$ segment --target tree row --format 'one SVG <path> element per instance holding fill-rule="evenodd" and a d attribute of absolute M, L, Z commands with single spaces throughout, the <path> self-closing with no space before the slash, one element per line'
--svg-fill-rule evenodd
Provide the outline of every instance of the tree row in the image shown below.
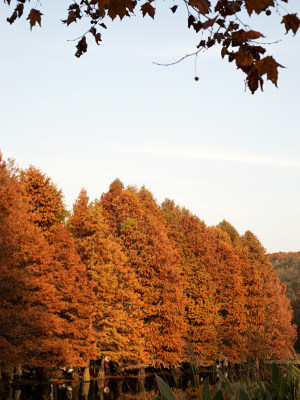
<path fill-rule="evenodd" d="M 122 367 L 159 366 L 177 365 L 185 360 L 197 365 L 209 365 L 213 360 L 226 358 L 232 362 L 268 359 L 287 359 L 294 345 L 296 334 L 290 303 L 285 294 L 285 286 L 281 284 L 261 244 L 254 234 L 248 231 L 242 237 L 226 220 L 211 228 L 186 209 L 178 206 L 167 198 L 160 206 L 146 188 L 125 187 L 117 178 L 99 199 L 91 201 L 83 188 L 74 204 L 72 212 L 67 211 L 63 201 L 63 194 L 43 172 L 32 166 L 25 170 L 20 170 L 0 157 L 0 360 L 2 371 L 17 365 L 52 367 L 69 365 L 85 366 L 89 360 L 108 356 Z"/>

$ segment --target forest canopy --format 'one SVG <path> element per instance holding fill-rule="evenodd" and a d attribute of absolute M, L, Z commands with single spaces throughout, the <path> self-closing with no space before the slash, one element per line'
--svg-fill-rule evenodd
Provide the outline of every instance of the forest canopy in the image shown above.
<path fill-rule="evenodd" d="M 123 368 L 143 366 L 175 366 L 186 360 L 196 366 L 212 364 L 214 360 L 227 358 L 230 362 L 289 359 L 296 339 L 296 328 L 292 322 L 292 307 L 285 293 L 286 287 L 280 281 L 262 245 L 256 236 L 248 230 L 241 236 L 229 222 L 223 221 L 217 226 L 208 226 L 195 215 L 168 198 L 160 206 L 147 188 L 125 187 L 119 179 L 113 180 L 107 192 L 91 202 L 85 189 L 81 190 L 71 212 L 66 210 L 62 193 L 48 176 L 35 166 L 20 171 L 11 161 L 6 161 L 0 156 L 0 369 L 4 371 L 19 364 L 29 366 L 87 366 L 87 361 L 108 356 Z"/>
<path fill-rule="evenodd" d="M 177 13 L 178 7 L 186 9 L 186 20 L 182 22 L 198 34 L 199 38 L 195 48 L 195 52 L 187 55 L 174 63 L 176 63 L 187 57 L 196 56 L 201 52 L 216 46 L 220 49 L 220 56 L 235 64 L 237 68 L 245 74 L 245 84 L 253 94 L 259 87 L 262 91 L 265 78 L 277 86 L 279 68 L 284 67 L 271 56 L 267 54 L 268 42 L 263 32 L 256 31 L 249 26 L 248 21 L 256 14 L 260 16 L 268 16 L 273 19 L 277 19 L 277 23 L 282 25 L 286 32 L 296 34 L 299 28 L 300 20 L 295 12 L 290 12 L 285 9 L 289 0 L 172 0 L 169 7 L 172 14 Z M 118 17 L 121 19 L 132 16 L 139 12 L 145 17 L 155 18 L 156 14 L 157 3 L 152 0 L 83 0 L 79 2 L 71 0 L 65 16 L 58 16 L 66 26 L 81 22 L 82 30 L 77 40 L 75 56 L 79 58 L 88 50 L 88 39 L 92 38 L 98 45 L 102 42 L 103 33 L 107 28 L 107 20 L 114 20 Z M 24 16 L 29 22 L 31 29 L 37 25 L 42 26 L 43 10 L 39 2 L 33 8 L 29 4 L 29 0 L 2 0 L 14 9 L 7 20 L 11 25 L 18 19 Z M 195 75 L 195 80 L 200 79 Z"/>

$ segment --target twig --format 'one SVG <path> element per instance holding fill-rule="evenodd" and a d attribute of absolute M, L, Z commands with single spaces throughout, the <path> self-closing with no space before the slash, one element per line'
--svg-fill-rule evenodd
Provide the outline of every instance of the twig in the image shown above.
<path fill-rule="evenodd" d="M 190 57 L 195 56 L 197 57 L 198 53 L 202 51 L 204 49 L 202 48 L 193 53 L 187 54 L 178 60 L 170 63 L 163 63 L 151 62 L 154 64 L 160 66 L 171 66 L 179 63 L 185 59 Z"/>

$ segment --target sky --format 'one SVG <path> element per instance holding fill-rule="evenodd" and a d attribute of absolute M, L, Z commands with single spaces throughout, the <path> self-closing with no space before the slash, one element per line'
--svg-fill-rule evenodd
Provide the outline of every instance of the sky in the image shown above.
<path fill-rule="evenodd" d="M 268 252 L 300 250 L 300 130 L 299 126 L 300 54 L 300 35 L 286 34 L 277 14 L 251 19 L 251 27 L 267 33 L 266 41 L 281 41 L 268 47 L 268 51 L 284 68 L 279 71 L 278 89 L 269 82 L 264 83 L 264 91 L 253 95 L 245 88 L 243 75 L 235 66 L 220 58 L 220 48 L 213 48 L 197 57 L 197 74 L 199 81 L 195 81 L 195 62 L 191 57 L 172 67 L 157 66 L 152 62 L 165 63 L 172 62 L 193 51 L 199 42 L 199 36 L 187 28 L 187 17 L 182 7 L 173 15 L 169 9 L 174 3 L 170 1 L 156 2 L 158 8 L 155 21 L 138 15 L 126 20 L 109 23 L 99 47 L 90 39 L 87 53 L 79 59 L 74 57 L 76 42 L 70 41 L 85 32 L 85 27 L 79 24 L 67 27 L 62 24 L 69 2 L 65 0 L 57 2 L 45 0 L 40 7 L 43 13 L 42 28 L 36 26 L 30 32 L 28 20 L 18 21 L 11 26 L 5 21 L 11 10 L 6 5 L 0 4 L 1 63 L 0 68 L 0 150 L 5 158 L 13 158 L 22 169 L 32 164 L 45 172 L 64 193 L 67 206 L 71 208 L 82 187 L 86 188 L 91 199 L 99 198 L 116 177 L 126 185 L 146 186 L 160 203 L 166 198 L 174 199 L 176 203 L 189 209 L 208 225 L 216 225 L 225 218 L 242 234 L 248 229 L 256 234 Z M 289 10 L 300 13 L 299 0 L 290 0 Z"/>

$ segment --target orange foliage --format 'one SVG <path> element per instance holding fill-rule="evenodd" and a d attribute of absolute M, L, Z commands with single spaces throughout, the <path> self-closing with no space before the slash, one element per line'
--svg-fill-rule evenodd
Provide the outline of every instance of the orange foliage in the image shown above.
<path fill-rule="evenodd" d="M 242 264 L 233 246 L 229 235 L 219 228 L 208 228 L 209 243 L 210 247 L 204 259 L 206 267 L 212 276 L 217 287 L 215 299 L 218 306 L 221 319 L 218 331 L 220 340 L 220 349 L 222 354 L 232 361 L 237 361 L 241 359 L 243 354 L 245 341 L 245 289 L 243 285 L 242 272 Z"/>
<path fill-rule="evenodd" d="M 139 294 L 142 303 L 141 308 L 143 316 L 143 336 L 145 340 L 145 350 L 147 357 L 143 362 L 157 365 L 170 363 L 177 364 L 182 356 L 184 343 L 183 337 L 185 336 L 184 310 L 185 302 L 183 291 L 182 271 L 179 261 L 179 257 L 168 237 L 164 219 L 162 214 L 150 193 L 144 189 L 138 192 L 132 188 L 124 190 L 120 181 L 116 180 L 112 184 L 108 193 L 103 195 L 101 201 L 104 214 L 110 226 L 112 232 L 119 240 L 127 257 L 127 265 L 134 271 L 138 284 L 136 290 Z"/>
<path fill-rule="evenodd" d="M 253 357 L 266 359 L 271 358 L 282 358 L 286 359 L 293 347 L 296 337 L 296 326 L 291 324 L 292 318 L 292 312 L 290 302 L 285 296 L 285 286 L 281 284 L 272 265 L 268 259 L 264 249 L 259 241 L 252 232 L 247 231 L 242 238 L 242 242 L 248 252 L 247 262 L 248 268 L 248 274 L 245 275 L 245 285 L 248 289 L 247 298 L 247 328 L 249 336 L 249 351 Z"/>
<path fill-rule="evenodd" d="M 69 228 L 75 238 L 77 249 L 87 269 L 90 281 L 93 282 L 95 296 L 93 306 L 93 328 L 95 332 L 98 357 L 109 356 L 123 365 L 140 363 L 143 359 L 144 342 L 141 333 L 142 319 L 138 295 L 135 291 L 137 284 L 134 272 L 128 267 L 126 258 L 119 243 L 114 239 L 107 226 L 102 215 L 102 210 L 99 202 L 90 203 L 85 190 L 82 190 L 73 207 L 73 213 L 69 222 Z"/>
<path fill-rule="evenodd" d="M 216 302 L 216 286 L 213 277 L 209 274 L 203 261 L 203 254 L 207 252 L 208 245 L 206 233 L 207 230 L 206 225 L 188 211 L 177 206 L 170 200 L 165 200 L 162 205 L 162 209 L 170 232 L 169 236 L 174 242 L 179 253 L 182 266 L 184 273 L 186 303 L 185 314 L 187 325 L 186 359 L 192 360 L 195 365 L 203 365 L 211 363 L 218 357 L 219 347 L 218 329 L 220 324 L 219 308 Z"/>
<path fill-rule="evenodd" d="M 51 250 L 40 231 L 30 220 L 26 204 L 23 200 L 23 192 L 16 176 L 16 171 L 12 164 L 5 163 L 0 155 L 0 252 L 0 287 L 1 291 L 0 308 L 0 354 L 2 366 L 6 367 L 20 363 L 26 362 L 26 365 L 48 365 L 54 362 L 64 363 L 63 344 L 57 335 L 61 332 L 60 319 L 57 313 L 60 303 L 56 295 L 56 290 L 48 281 L 47 273 L 51 273 L 51 266 L 52 261 Z"/>
<path fill-rule="evenodd" d="M 57 222 L 63 221 L 65 214 L 65 207 L 63 201 L 62 191 L 57 189 L 49 177 L 48 177 L 39 169 L 31 166 L 27 170 L 20 171 L 20 179 L 24 187 L 30 207 L 30 211 L 32 214 L 32 219 L 38 226 L 44 230 L 50 229 Z"/>
<path fill-rule="evenodd" d="M 90 202 L 85 190 L 81 190 L 66 227 L 64 221 L 65 211 L 61 193 L 46 175 L 34 167 L 20 173 L 11 162 L 6 162 L 0 157 L 0 369 L 6 369 L 18 364 L 33 366 L 73 365 L 84 366 L 89 359 L 108 355 L 123 366 L 144 365 L 175 365 L 184 360 L 192 361 L 196 365 L 203 365 L 226 356 L 231 361 L 288 358 L 296 337 L 290 304 L 285 295 L 285 286 L 281 284 L 259 240 L 249 231 L 242 236 L 227 222 L 223 221 L 216 227 L 208 227 L 188 210 L 176 206 L 173 201 L 166 200 L 160 208 L 150 192 L 143 187 L 139 190 L 133 187 L 125 189 L 119 180 L 115 180 L 100 200 Z M 280 253 L 272 256 L 276 259 L 284 256 Z"/>

